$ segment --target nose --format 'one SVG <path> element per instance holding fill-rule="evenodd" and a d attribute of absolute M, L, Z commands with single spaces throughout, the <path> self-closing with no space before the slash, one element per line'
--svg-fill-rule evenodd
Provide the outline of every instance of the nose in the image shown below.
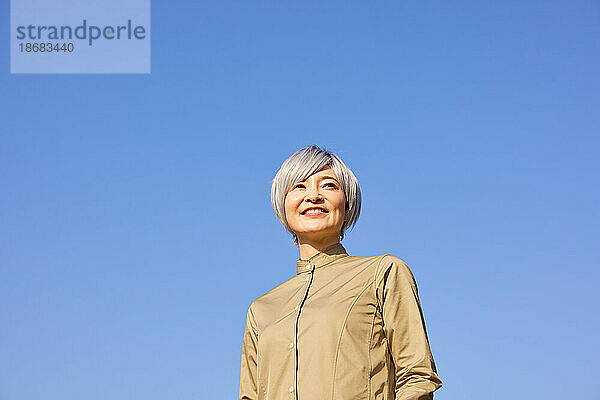
<path fill-rule="evenodd" d="M 308 199 L 314 202 L 321 198 L 321 194 L 319 193 L 318 186 L 314 185 L 310 185 L 307 192 L 306 197 Z"/>

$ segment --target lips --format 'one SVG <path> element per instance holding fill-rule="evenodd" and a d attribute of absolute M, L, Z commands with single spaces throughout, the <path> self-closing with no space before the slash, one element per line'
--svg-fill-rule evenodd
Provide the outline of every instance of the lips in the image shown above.
<path fill-rule="evenodd" d="M 302 215 L 306 214 L 308 210 L 318 210 L 325 213 L 329 212 L 325 209 L 321 207 L 309 207 L 301 212 Z"/>

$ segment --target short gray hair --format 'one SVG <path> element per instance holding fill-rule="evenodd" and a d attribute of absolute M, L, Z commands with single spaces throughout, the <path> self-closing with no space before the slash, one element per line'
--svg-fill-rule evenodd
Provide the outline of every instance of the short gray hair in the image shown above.
<path fill-rule="evenodd" d="M 354 174 L 338 156 L 315 145 L 311 145 L 297 151 L 285 160 L 273 179 L 271 187 L 271 202 L 277 217 L 287 231 L 292 234 L 295 246 L 299 244 L 297 237 L 288 224 L 285 214 L 285 196 L 295 183 L 304 180 L 327 165 L 331 167 L 338 178 L 346 198 L 346 212 L 345 219 L 340 232 L 340 241 L 343 240 L 345 230 L 354 226 L 360 216 L 361 204 L 361 193 L 358 181 Z"/>

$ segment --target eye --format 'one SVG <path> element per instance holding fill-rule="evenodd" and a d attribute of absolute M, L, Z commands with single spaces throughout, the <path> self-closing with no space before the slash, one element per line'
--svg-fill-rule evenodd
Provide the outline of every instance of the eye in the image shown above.
<path fill-rule="evenodd" d="M 300 183 L 297 184 L 292 187 L 292 189 L 295 189 L 299 187 L 304 187 L 304 184 Z"/>
<path fill-rule="evenodd" d="M 338 187 L 334 184 L 335 183 L 329 182 L 327 183 L 323 186 L 331 185 L 331 187 L 336 188 Z"/>

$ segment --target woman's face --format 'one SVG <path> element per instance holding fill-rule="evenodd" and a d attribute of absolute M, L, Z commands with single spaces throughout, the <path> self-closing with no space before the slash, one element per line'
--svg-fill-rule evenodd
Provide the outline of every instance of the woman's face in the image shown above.
<path fill-rule="evenodd" d="M 300 243 L 319 242 L 339 242 L 340 231 L 345 219 L 345 206 L 346 198 L 337 177 L 329 165 L 310 176 L 307 180 L 294 183 L 285 198 L 285 211 L 288 224 L 298 237 Z"/>

